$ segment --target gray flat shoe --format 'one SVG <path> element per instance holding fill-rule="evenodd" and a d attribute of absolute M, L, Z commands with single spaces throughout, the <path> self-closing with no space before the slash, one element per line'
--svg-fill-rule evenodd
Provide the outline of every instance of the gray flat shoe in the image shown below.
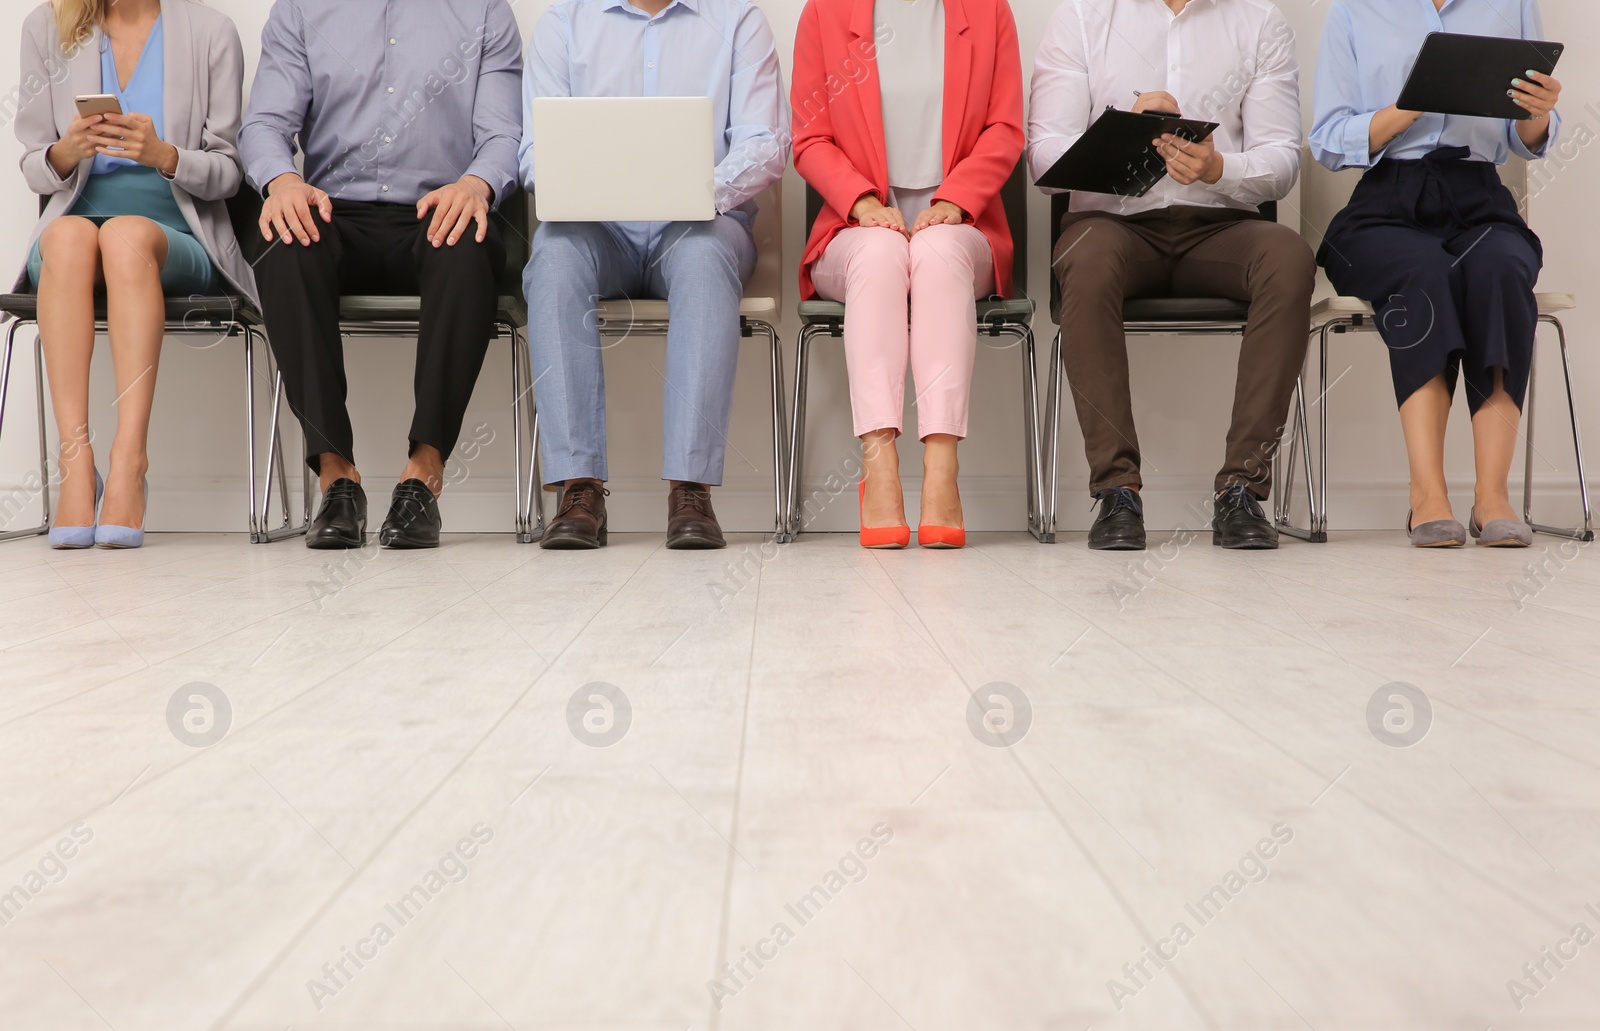
<path fill-rule="evenodd" d="M 1474 511 L 1472 515 L 1471 535 L 1479 546 L 1511 548 L 1529 547 L 1532 543 L 1532 530 L 1529 525 L 1519 520 L 1509 519 L 1492 520 L 1480 528 Z"/>
<path fill-rule="evenodd" d="M 1407 528 L 1412 546 L 1420 548 L 1454 548 L 1463 546 L 1467 538 L 1466 528 L 1454 519 L 1439 520 L 1431 521 L 1412 527 L 1410 514 L 1408 513 Z"/>

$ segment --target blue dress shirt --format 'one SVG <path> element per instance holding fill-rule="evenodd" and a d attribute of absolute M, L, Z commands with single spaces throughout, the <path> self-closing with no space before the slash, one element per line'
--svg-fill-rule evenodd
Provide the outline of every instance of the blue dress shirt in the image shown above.
<path fill-rule="evenodd" d="M 723 128 L 716 138 L 715 201 L 718 212 L 738 214 L 749 225 L 755 211 L 754 198 L 784 175 L 789 153 L 788 109 L 772 32 L 762 12 L 747 0 L 676 0 L 653 17 L 624 0 L 566 0 L 550 8 L 536 25 L 530 44 L 524 80 L 523 136 L 520 154 L 521 179 L 526 189 L 534 188 L 530 102 L 539 97 L 707 96 L 714 100 L 713 124 Z M 647 250 L 662 224 L 627 224 L 627 233 Z"/>
<path fill-rule="evenodd" d="M 102 33 L 100 38 L 102 71 L 102 92 L 117 96 L 123 112 L 143 114 L 151 118 L 157 138 L 165 139 L 164 122 L 164 46 L 162 18 L 158 14 L 126 90 L 121 87 L 110 39 Z M 125 158 L 97 155 L 91 165 L 91 174 L 102 174 L 119 168 L 137 166 L 138 162 Z"/>
<path fill-rule="evenodd" d="M 1548 138 L 1538 154 L 1530 150 L 1517 134 L 1513 120 L 1425 114 L 1377 153 L 1370 153 L 1369 138 L 1372 115 L 1396 102 L 1427 33 L 1437 31 L 1528 39 L 1544 39 L 1537 0 L 1450 0 L 1438 11 L 1431 0 L 1335 0 L 1322 35 L 1314 91 L 1313 127 L 1309 139 L 1314 158 L 1332 170 L 1370 167 L 1383 158 L 1417 159 L 1440 147 L 1467 146 L 1473 159 L 1502 165 L 1512 153 L 1529 160 L 1543 157 L 1559 136 L 1560 115 L 1553 112 Z"/>
<path fill-rule="evenodd" d="M 262 54 L 238 143 L 247 178 L 259 192 L 281 174 L 293 172 L 296 141 L 304 155 L 304 179 L 337 199 L 414 204 L 429 192 L 471 174 L 487 182 L 499 203 L 515 186 L 519 132 L 517 112 L 521 57 L 520 33 L 507 0 L 276 0 L 262 33 Z"/>

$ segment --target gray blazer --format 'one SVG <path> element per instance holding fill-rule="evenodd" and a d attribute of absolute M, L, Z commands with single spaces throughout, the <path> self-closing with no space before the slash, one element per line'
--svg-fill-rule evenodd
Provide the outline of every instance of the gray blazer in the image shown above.
<path fill-rule="evenodd" d="M 172 191 L 189 227 L 233 289 L 260 307 L 254 277 L 233 232 L 225 204 L 240 188 L 243 172 L 235 145 L 242 115 L 243 52 L 236 28 L 228 17 L 191 0 L 162 0 L 165 83 L 163 101 L 166 139 L 180 154 Z M 16 117 L 16 135 L 26 148 L 20 165 L 30 189 L 50 200 L 29 241 L 29 251 L 50 222 L 71 210 L 88 181 L 93 158 L 84 160 L 65 180 L 57 177 L 45 154 L 67 131 L 77 116 L 75 96 L 103 93 L 100 49 L 104 34 L 97 28 L 86 42 L 66 53 L 62 49 L 53 8 L 46 2 L 31 12 L 23 24 L 21 63 L 22 101 Z M 15 290 L 27 290 L 26 269 L 22 270 Z"/>

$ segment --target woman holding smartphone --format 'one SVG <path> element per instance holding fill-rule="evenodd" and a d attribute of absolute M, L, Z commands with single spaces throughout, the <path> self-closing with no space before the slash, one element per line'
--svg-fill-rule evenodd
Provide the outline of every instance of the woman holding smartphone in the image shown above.
<path fill-rule="evenodd" d="M 795 168 L 825 201 L 805 248 L 801 272 L 802 295 L 846 302 L 844 341 L 855 427 L 864 447 L 860 542 L 866 548 L 900 548 L 909 544 L 897 455 L 908 363 L 916 385 L 917 429 L 924 443 L 919 545 L 953 549 L 966 543 L 958 484 L 957 446 L 965 436 L 976 341 L 975 299 L 1010 292 L 1013 245 L 1000 193 L 1024 146 L 1021 61 L 1013 14 L 1006 0 L 809 0 L 797 28 L 792 99 Z"/>
<path fill-rule="evenodd" d="M 49 84 L 19 109 L 15 131 L 26 149 L 21 164 L 30 189 L 49 200 L 31 239 L 29 260 L 16 287 L 38 289 L 39 326 L 60 440 L 60 494 L 49 538 L 55 548 L 138 547 L 143 543 L 149 422 L 164 331 L 165 296 L 235 292 L 255 301 L 254 281 L 232 233 L 224 201 L 238 190 L 243 173 L 234 147 L 241 116 L 243 49 L 232 21 L 192 0 L 54 0 L 35 9 L 23 23 L 21 79 Z M 95 293 L 104 288 L 116 385 L 117 428 L 103 490 L 88 427 L 89 367 L 93 350 Z M 110 108 L 110 113 L 81 114 L 78 98 L 87 110 Z"/>
<path fill-rule="evenodd" d="M 1394 104 L 1427 33 L 1442 32 L 1539 40 L 1544 36 L 1537 0 L 1335 0 L 1326 22 L 1317 69 L 1311 148 L 1328 169 L 1366 168 L 1349 205 L 1330 224 L 1318 257 L 1338 291 L 1373 302 L 1380 332 L 1387 346 L 1410 466 L 1410 540 L 1417 547 L 1460 547 L 1471 536 L 1484 546 L 1527 547 L 1532 533 L 1510 504 L 1508 481 L 1532 359 L 1537 316 L 1533 291 L 1542 263 L 1541 242 L 1520 217 L 1515 200 L 1496 171 L 1513 154 L 1528 160 L 1544 157 L 1559 135 L 1559 81 L 1531 69 L 1504 83 L 1507 96 L 1527 117 L 1516 119 L 1449 116 L 1402 110 Z M 1475 445 L 1476 485 L 1469 528 L 1452 514 L 1444 468 L 1444 437 L 1456 382 L 1463 369 Z"/>

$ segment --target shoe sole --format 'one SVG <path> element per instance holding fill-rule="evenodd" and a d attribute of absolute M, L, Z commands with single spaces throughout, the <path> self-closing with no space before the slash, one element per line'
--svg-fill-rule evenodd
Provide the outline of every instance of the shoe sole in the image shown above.
<path fill-rule="evenodd" d="M 1445 549 L 1460 548 L 1464 546 L 1464 541 L 1451 539 L 1443 541 L 1426 543 L 1413 543 L 1412 546 L 1419 549 Z"/>
<path fill-rule="evenodd" d="M 571 535 L 552 536 L 548 534 L 540 540 L 540 547 L 545 550 L 597 550 L 606 544 L 605 537 L 593 538 Z"/>
<path fill-rule="evenodd" d="M 679 538 L 667 540 L 666 548 L 670 550 L 719 550 L 727 548 L 725 540 L 699 535 L 685 535 Z"/>
<path fill-rule="evenodd" d="M 1506 538 L 1506 539 L 1491 541 L 1480 539 L 1475 542 L 1479 546 L 1498 548 L 1526 548 L 1531 546 L 1530 542 L 1525 542 L 1515 538 Z"/>
<path fill-rule="evenodd" d="M 1138 551 L 1147 550 L 1146 542 L 1118 542 L 1091 542 L 1087 545 L 1090 550 L 1107 551 Z"/>
<path fill-rule="evenodd" d="M 387 550 L 431 550 L 439 547 L 439 542 L 421 542 L 402 540 L 385 540 L 380 537 L 380 546 Z"/>
<path fill-rule="evenodd" d="M 305 546 L 311 550 L 354 550 L 364 547 L 365 536 L 358 540 L 353 540 L 348 538 L 330 539 L 318 539 L 306 538 Z"/>
<path fill-rule="evenodd" d="M 1213 544 L 1226 550 L 1277 550 L 1280 542 L 1268 540 L 1249 540 L 1251 539 L 1224 542 L 1214 536 Z"/>

